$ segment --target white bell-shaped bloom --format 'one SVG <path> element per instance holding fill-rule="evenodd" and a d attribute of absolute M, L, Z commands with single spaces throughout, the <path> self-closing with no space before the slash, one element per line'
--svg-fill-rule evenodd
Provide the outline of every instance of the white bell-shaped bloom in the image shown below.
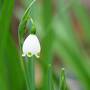
<path fill-rule="evenodd" d="M 25 40 L 23 44 L 22 51 L 23 49 L 23 53 L 22 56 L 26 56 L 26 54 L 29 58 L 30 57 L 34 55 L 38 58 L 39 58 L 41 49 L 39 40 L 38 39 L 36 35 L 34 34 L 30 34 Z"/>

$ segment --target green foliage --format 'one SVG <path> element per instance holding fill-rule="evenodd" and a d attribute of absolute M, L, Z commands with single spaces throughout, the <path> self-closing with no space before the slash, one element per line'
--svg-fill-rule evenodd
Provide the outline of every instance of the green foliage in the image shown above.
<path fill-rule="evenodd" d="M 86 7 L 82 4 L 81 0 L 68 0 L 66 3 L 66 0 L 37 0 L 34 6 L 31 5 L 35 2 L 32 0 L 21 0 L 22 2 L 24 1 L 23 6 L 27 9 L 22 11 L 26 13 L 20 16 L 24 16 L 20 19 L 19 17 L 20 22 L 18 31 L 19 43 L 19 50 L 18 48 L 11 32 L 12 28 L 10 25 L 11 25 L 13 20 L 12 17 L 15 12 L 14 11 L 14 7 L 15 1 L 13 0 L 0 0 L 0 89 L 3 90 L 26 90 L 26 84 L 28 90 L 69 90 L 69 88 L 70 84 L 67 88 L 67 78 L 68 78 L 63 69 L 61 71 L 59 69 L 58 72 L 60 71 L 60 75 L 58 78 L 58 75 L 53 71 L 56 71 L 52 68 L 55 68 L 53 64 L 53 62 L 55 55 L 59 57 L 60 57 L 60 61 L 62 62 L 64 67 L 66 67 L 66 66 L 71 69 L 74 74 L 77 78 L 84 90 L 90 90 L 90 69 L 89 71 L 90 65 L 90 60 L 89 62 L 90 57 L 88 56 L 86 51 L 83 45 L 85 43 L 81 43 L 81 39 L 77 37 L 77 34 L 74 27 L 71 13 L 73 13 L 82 30 L 83 34 L 81 38 L 88 44 L 90 40 L 90 19 L 89 14 Z M 26 36 L 32 32 L 38 35 L 40 39 L 41 43 L 41 49 L 42 47 L 40 59 L 37 60 L 39 63 L 41 67 L 42 71 L 42 82 L 40 87 L 38 89 L 35 85 L 35 57 L 29 58 L 22 58 L 22 45 L 24 41 Z M 31 17 L 33 18 L 34 22 L 32 21 Z M 17 9 L 16 14 L 19 12 Z M 25 75 L 25 80 L 24 78 Z"/>
<path fill-rule="evenodd" d="M 14 4 L 14 0 L 0 0 L 0 5 L 1 3 L 0 7 L 3 7 L 1 8 L 0 9 L 0 89 L 3 90 L 19 90 L 24 83 L 22 82 L 24 81 L 22 73 L 19 62 L 18 53 L 16 49 L 15 42 L 14 43 L 11 35 L 10 32 L 9 34 L 11 27 L 10 27 L 12 16 Z"/>

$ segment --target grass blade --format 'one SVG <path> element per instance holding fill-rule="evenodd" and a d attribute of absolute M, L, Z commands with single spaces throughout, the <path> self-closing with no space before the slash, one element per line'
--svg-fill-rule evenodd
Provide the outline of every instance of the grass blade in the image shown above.
<path fill-rule="evenodd" d="M 65 75 L 64 68 L 62 68 L 60 74 L 60 90 L 68 90 L 67 86 L 66 81 Z"/>

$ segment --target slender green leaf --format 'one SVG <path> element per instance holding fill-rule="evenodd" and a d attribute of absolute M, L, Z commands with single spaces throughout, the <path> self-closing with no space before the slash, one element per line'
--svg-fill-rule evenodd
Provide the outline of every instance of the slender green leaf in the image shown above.
<path fill-rule="evenodd" d="M 7 62 L 4 57 L 5 57 L 5 48 L 7 45 L 6 40 L 7 42 L 7 37 L 9 30 L 11 20 L 13 9 L 14 4 L 14 0 L 10 1 L 12 0 L 8 1 L 9 0 L 3 0 L 2 7 L 2 9 L 0 13 L 0 88 L 3 90 L 8 90 L 9 89 L 7 79 L 8 79 L 7 76 L 7 70 L 5 66 L 6 62 Z"/>
<path fill-rule="evenodd" d="M 68 90 L 68 87 L 67 87 L 65 75 L 64 68 L 62 68 L 60 72 L 60 90 Z"/>

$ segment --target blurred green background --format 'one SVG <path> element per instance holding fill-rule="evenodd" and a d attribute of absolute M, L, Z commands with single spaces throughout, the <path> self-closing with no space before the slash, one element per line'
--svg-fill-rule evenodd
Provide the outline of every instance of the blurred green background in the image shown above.
<path fill-rule="evenodd" d="M 66 80 L 68 86 L 70 90 L 90 90 L 90 1 L 88 0 L 36 0 L 35 4 L 32 6 L 31 11 L 31 16 L 35 22 L 35 24 L 37 31 L 37 35 L 40 40 L 42 49 L 41 51 L 41 55 L 40 59 L 36 60 L 35 67 L 36 67 L 35 72 L 35 74 L 36 90 L 47 90 L 48 83 L 47 82 L 48 79 L 52 80 L 53 89 L 50 90 L 59 90 L 59 73 L 61 68 L 65 68 L 65 72 Z M 0 0 L 0 90 L 26 90 L 26 84 L 21 64 L 19 55 L 18 34 L 18 28 L 21 18 L 29 4 L 30 4 L 32 0 Z M 52 78 L 48 76 L 49 72 L 46 65 L 51 64 L 52 72 Z"/>

